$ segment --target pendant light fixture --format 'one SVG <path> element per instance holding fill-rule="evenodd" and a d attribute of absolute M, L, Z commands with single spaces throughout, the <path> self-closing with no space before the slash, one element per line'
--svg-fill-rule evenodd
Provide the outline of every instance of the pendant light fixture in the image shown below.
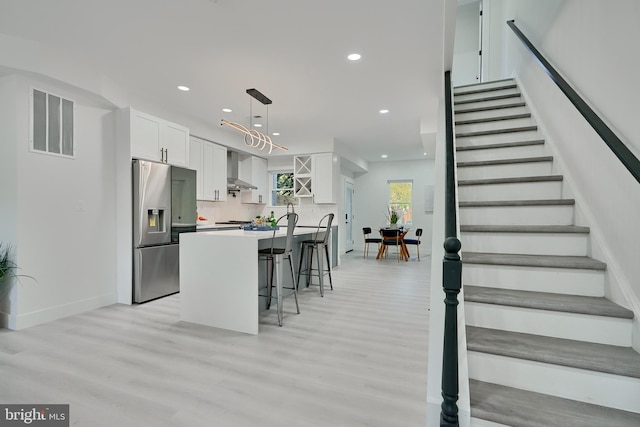
<path fill-rule="evenodd" d="M 275 147 L 282 150 L 288 150 L 286 147 L 273 143 L 271 139 L 268 135 L 268 106 L 273 102 L 255 88 L 245 90 L 250 96 L 250 127 L 248 128 L 238 123 L 228 121 L 224 119 L 221 120 L 221 125 L 226 125 L 245 134 L 244 136 L 245 144 L 253 148 L 260 150 L 264 150 L 267 146 L 269 155 Z M 252 99 L 255 99 L 267 106 L 266 134 L 258 131 L 252 128 L 253 124 L 252 122 L 254 117 L 252 111 Z"/>

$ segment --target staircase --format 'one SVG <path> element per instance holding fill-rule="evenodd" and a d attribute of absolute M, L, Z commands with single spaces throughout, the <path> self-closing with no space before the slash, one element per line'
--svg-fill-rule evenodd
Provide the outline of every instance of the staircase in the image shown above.
<path fill-rule="evenodd" d="M 454 97 L 459 206 L 472 423 L 478 426 L 640 426 L 640 355 L 631 348 L 633 312 L 604 298 L 606 264 L 590 257 L 589 228 L 574 224 L 575 200 L 563 197 L 569 192 L 513 79 L 455 88 Z"/>

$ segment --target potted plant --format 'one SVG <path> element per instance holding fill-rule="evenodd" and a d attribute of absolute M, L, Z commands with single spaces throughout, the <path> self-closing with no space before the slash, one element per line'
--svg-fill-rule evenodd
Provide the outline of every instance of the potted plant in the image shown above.
<path fill-rule="evenodd" d="M 9 244 L 5 244 L 0 242 L 0 297 L 2 297 L 7 290 L 8 292 L 9 279 L 16 278 L 20 276 L 33 278 L 31 276 L 21 275 L 17 274 L 18 267 L 15 262 L 10 259 L 11 245 Z"/>
<path fill-rule="evenodd" d="M 398 217 L 397 213 L 393 210 L 391 212 L 390 218 L 390 222 L 391 228 L 395 228 L 397 227 Z"/>

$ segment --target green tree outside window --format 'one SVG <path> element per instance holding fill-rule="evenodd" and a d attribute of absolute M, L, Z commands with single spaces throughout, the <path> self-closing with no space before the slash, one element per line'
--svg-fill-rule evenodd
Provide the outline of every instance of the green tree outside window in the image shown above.
<path fill-rule="evenodd" d="M 389 217 L 393 211 L 397 214 L 399 221 L 397 222 L 404 224 L 410 224 L 412 221 L 412 181 L 389 181 Z"/>
<path fill-rule="evenodd" d="M 287 172 L 278 173 L 274 172 L 272 175 L 272 189 L 271 206 L 285 206 L 289 203 L 297 204 L 296 200 L 294 196 L 294 186 L 293 173 Z"/>

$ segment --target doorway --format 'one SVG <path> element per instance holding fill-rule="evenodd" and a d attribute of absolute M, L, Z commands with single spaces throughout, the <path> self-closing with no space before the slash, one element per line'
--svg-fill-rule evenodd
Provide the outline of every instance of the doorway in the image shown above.
<path fill-rule="evenodd" d="M 344 202 L 345 210 L 345 239 L 344 243 L 345 253 L 353 251 L 354 247 L 353 232 L 352 226 L 353 222 L 353 200 L 354 186 L 353 182 L 345 179 L 344 184 L 345 204 Z"/>

